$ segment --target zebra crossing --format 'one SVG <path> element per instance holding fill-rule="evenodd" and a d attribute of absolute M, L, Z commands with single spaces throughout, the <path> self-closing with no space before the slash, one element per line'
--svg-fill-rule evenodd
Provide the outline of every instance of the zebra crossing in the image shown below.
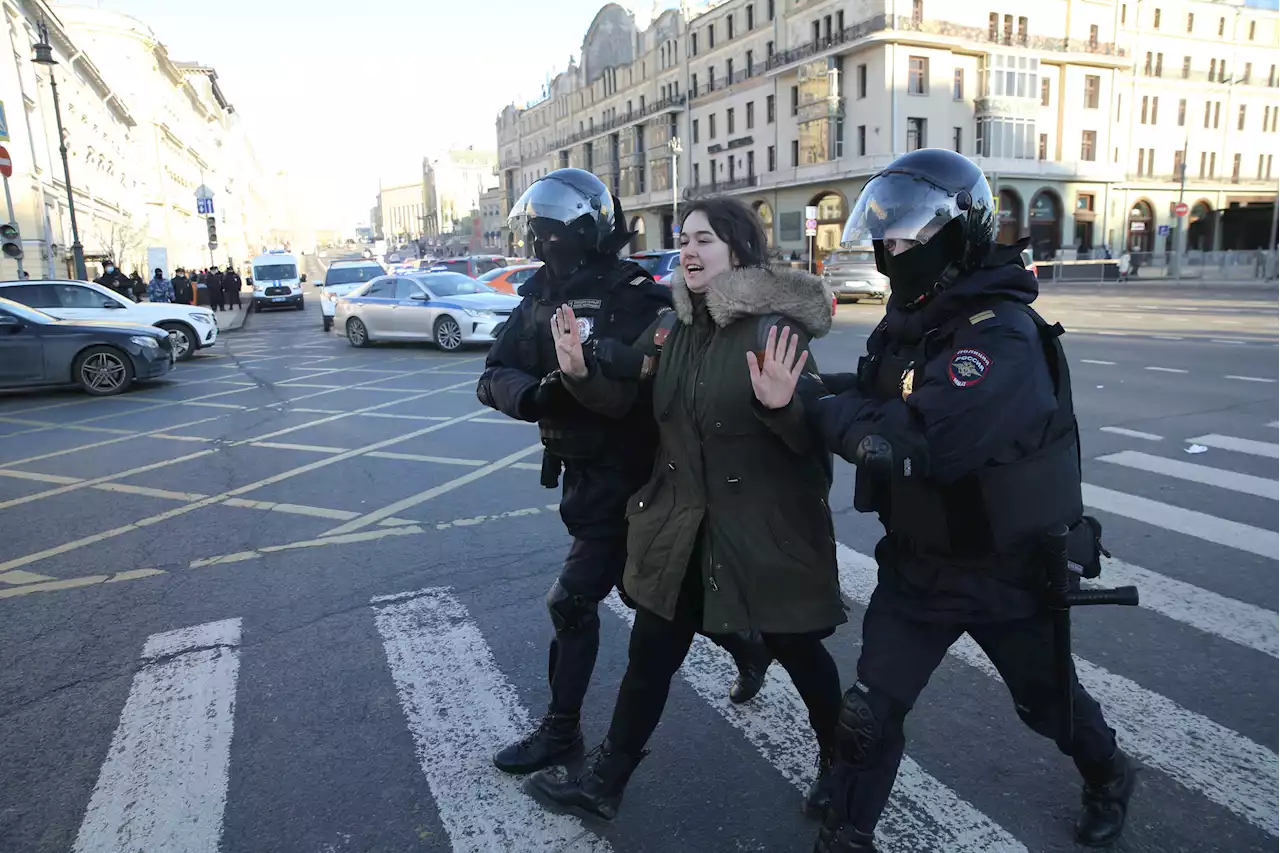
<path fill-rule="evenodd" d="M 660 727 L 682 727 L 662 748 L 691 739 L 740 755 L 742 743 L 777 784 L 745 791 L 741 815 L 708 815 L 678 800 L 660 805 L 662 816 L 680 831 L 652 834 L 644 823 L 627 823 L 625 803 L 618 828 L 605 830 L 545 811 L 488 762 L 494 749 L 526 732 L 539 709 L 525 706 L 520 689 L 537 682 L 544 635 L 538 635 L 520 672 L 493 651 L 495 629 L 476 616 L 489 604 L 477 589 L 429 585 L 372 596 L 360 609 L 379 645 L 367 650 L 369 666 L 381 668 L 440 827 L 415 849 L 464 853 L 565 851 L 588 853 L 651 851 L 809 850 L 813 828 L 796 818 L 800 794 L 813 775 L 815 753 L 803 703 L 777 667 L 757 699 L 743 707 L 728 703 L 726 687 L 734 675 L 732 660 L 699 636 L 675 686 L 702 709 Z M 1144 774 L 1124 850 L 1166 850 L 1199 840 L 1205 850 L 1273 850 L 1280 835 L 1275 746 L 1277 630 L 1275 573 L 1255 579 L 1261 592 L 1248 601 L 1217 587 L 1215 570 L 1177 575 L 1176 567 L 1145 565 L 1142 551 L 1104 559 L 1103 585 L 1135 584 L 1141 589 L 1143 625 L 1182 648 L 1204 648 L 1205 660 L 1151 661 L 1102 650 L 1131 640 L 1128 613 L 1100 617 L 1109 631 L 1108 642 L 1084 634 L 1077 646 L 1076 669 Z M 247 641 L 256 627 L 239 613 L 208 622 L 177 626 L 149 636 L 138 653 L 133 678 L 112 733 L 75 835 L 75 853 L 113 853 L 304 849 L 228 842 L 223 829 L 246 733 L 236 711 L 238 696 L 264 687 L 241 676 L 242 662 L 270 652 Z M 1234 561 L 1279 560 L 1277 532 L 1229 518 L 1242 501 L 1271 508 L 1280 498 L 1274 442 L 1216 433 L 1156 444 L 1102 454 L 1086 461 L 1086 504 L 1103 519 L 1106 535 L 1163 537 L 1218 556 L 1217 572 L 1231 574 Z M 1071 849 L 1065 818 L 1076 782 L 1068 763 L 1045 764 L 1064 812 L 1033 815 L 1003 783 L 957 771 L 947 757 L 962 745 L 944 730 L 909 727 L 908 753 L 879 831 L 883 850 L 994 853 Z M 853 624 L 830 640 L 847 683 L 856 657 L 856 622 L 877 581 L 869 543 L 850 546 L 842 532 L 838 555 L 841 589 L 853 608 Z M 934 681 L 963 694 L 988 696 L 1000 676 L 967 636 L 954 647 Z M 1236 711 L 1203 700 L 1194 689 L 1171 691 L 1161 667 L 1192 673 L 1215 667 L 1260 693 L 1264 703 L 1242 688 Z M 999 713 L 955 725 L 997 743 L 1020 726 L 1006 700 Z M 1141 480 L 1145 496 L 1089 483 L 1092 475 L 1121 470 Z M 921 700 L 938 719 L 966 713 L 934 684 Z M 616 664 L 597 672 L 597 689 L 611 701 L 619 673 Z M 633 614 L 615 595 L 604 609 L 624 631 Z M 671 768 L 692 778 L 725 779 L 675 757 Z M 1185 506 L 1188 484 L 1225 498 Z M 761 839 L 782 820 L 789 847 Z M 1052 744 L 1037 739 L 1042 758 L 1053 756 Z M 1262 721 L 1247 733 L 1236 719 Z M 1211 448 L 1188 456 L 1189 447 Z"/>

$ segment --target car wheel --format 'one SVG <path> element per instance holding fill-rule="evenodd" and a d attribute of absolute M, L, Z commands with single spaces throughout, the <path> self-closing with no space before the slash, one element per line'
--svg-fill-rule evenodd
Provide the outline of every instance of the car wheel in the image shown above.
<path fill-rule="evenodd" d="M 191 360 L 198 348 L 198 338 L 192 328 L 176 322 L 157 323 L 158 327 L 169 333 L 176 360 L 181 361 Z"/>
<path fill-rule="evenodd" d="M 305 310 L 304 300 L 301 298 L 299 298 L 295 306 L 297 310 Z"/>
<path fill-rule="evenodd" d="M 364 347 L 368 345 L 369 341 L 367 329 L 364 323 L 359 318 L 351 318 L 347 321 L 346 328 L 346 333 L 349 343 L 354 347 Z"/>
<path fill-rule="evenodd" d="M 95 396 L 110 396 L 121 393 L 131 385 L 135 375 L 131 359 L 126 354 L 114 347 L 103 345 L 89 347 L 77 357 L 73 365 L 72 378 L 86 393 Z"/>
<path fill-rule="evenodd" d="M 323 319 L 323 331 L 328 332 L 332 329 L 333 323 L 333 318 L 326 315 Z"/>
<path fill-rule="evenodd" d="M 462 330 L 455 319 L 447 315 L 441 317 L 436 321 L 433 334 L 434 341 L 441 350 L 448 352 L 457 351 L 462 346 Z"/>

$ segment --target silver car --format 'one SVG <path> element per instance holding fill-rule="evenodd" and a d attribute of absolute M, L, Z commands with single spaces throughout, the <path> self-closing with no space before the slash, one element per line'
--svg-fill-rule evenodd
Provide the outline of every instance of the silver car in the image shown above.
<path fill-rule="evenodd" d="M 466 344 L 487 344 L 493 341 L 520 301 L 519 297 L 501 293 L 462 273 L 444 272 L 380 276 L 348 295 L 338 298 L 335 313 L 335 328 L 346 337 L 352 346 L 361 347 L 380 340 L 417 340 L 434 342 L 441 350 L 454 351 Z"/>
<path fill-rule="evenodd" d="M 887 300 L 889 293 L 888 279 L 877 270 L 873 249 L 868 248 L 840 249 L 833 252 L 824 265 L 823 277 L 839 300 L 877 299 L 882 303 Z"/>

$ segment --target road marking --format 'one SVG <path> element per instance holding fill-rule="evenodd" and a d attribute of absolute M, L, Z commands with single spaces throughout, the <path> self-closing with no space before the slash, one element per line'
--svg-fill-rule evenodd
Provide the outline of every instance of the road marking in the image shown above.
<path fill-rule="evenodd" d="M 430 463 L 476 467 L 486 465 L 485 460 L 478 460 L 444 457 L 384 451 L 377 451 L 365 455 L 371 457 L 395 460 L 416 461 Z"/>
<path fill-rule="evenodd" d="M 738 675 L 731 657 L 700 634 L 695 639 L 679 673 L 698 695 L 740 732 L 787 781 L 803 792 L 813 778 L 817 745 L 808 718 L 808 711 L 789 679 L 778 665 L 750 707 L 729 703 L 727 687 Z M 876 832 L 888 849 L 926 849 L 940 853 L 1013 853 L 1027 849 L 1013 837 L 907 756 L 903 757 L 889 804 Z M 631 626 L 635 615 L 613 592 L 604 601 L 612 611 Z"/>
<path fill-rule="evenodd" d="M 1277 835 L 1277 796 L 1274 781 L 1277 753 L 1128 679 L 1074 655 L 1079 680 L 1100 704 L 1124 749 L 1191 790 L 1202 795 L 1273 835 Z M 878 581 L 875 560 L 838 543 L 837 554 L 842 592 L 865 606 Z M 952 647 L 948 654 L 999 680 L 999 674 L 974 641 L 966 634 Z"/>
<path fill-rule="evenodd" d="M 290 410 L 294 412 L 305 413 L 328 414 L 335 414 L 340 413 L 344 410 L 295 407 L 289 406 Z"/>
<path fill-rule="evenodd" d="M 217 853 L 226 799 L 236 688 L 239 669 L 240 619 L 229 619 L 149 636 L 142 652 L 143 663 L 132 684 L 73 849 L 78 853 L 133 853 L 140 850 L 164 850 L 191 853 Z"/>
<path fill-rule="evenodd" d="M 0 502 L 0 510 L 77 490 L 90 487 L 180 463 L 219 452 L 215 449 L 200 451 L 170 460 L 166 460 L 108 475 L 61 486 L 56 488 L 14 498 Z"/>
<path fill-rule="evenodd" d="M 16 585 L 49 581 L 56 580 L 51 577 L 21 570 L 16 570 L 0 575 L 0 582 Z"/>
<path fill-rule="evenodd" d="M 357 517 L 359 513 L 352 511 L 304 505 L 263 501 L 257 501 L 239 498 L 230 498 L 224 502 L 226 506 L 276 512 L 337 520 L 347 520 Z"/>
<path fill-rule="evenodd" d="M 1184 340 L 1184 337 L 1180 336 L 1164 335 L 1157 334 L 1150 336 L 1154 339 L 1160 340 L 1179 341 Z"/>
<path fill-rule="evenodd" d="M 81 478 L 8 469 L 0 469 L 0 477 L 4 477 L 27 480 L 36 482 L 51 483 L 66 485 L 81 482 Z"/>
<path fill-rule="evenodd" d="M 1210 434 L 1186 439 L 1186 443 L 1193 443 L 1215 448 L 1275 459 L 1280 458 L 1280 446 L 1272 442 L 1262 442 L 1215 434 Z"/>
<path fill-rule="evenodd" d="M 1147 366 L 1143 369 L 1149 371 L 1170 373 L 1181 374 L 1185 374 L 1189 373 L 1189 370 L 1156 366 Z"/>
<path fill-rule="evenodd" d="M 340 385 L 332 385 L 312 383 L 305 383 L 293 381 L 288 381 L 281 383 L 276 383 L 278 386 L 292 388 L 317 388 L 331 390 L 339 390 L 347 387 Z"/>
<path fill-rule="evenodd" d="M 150 436 L 173 429 L 179 429 L 206 423 L 221 419 L 223 415 L 195 420 L 181 424 L 167 426 L 153 430 L 136 433 L 132 435 L 100 441 L 85 445 L 45 453 L 14 460 L 0 464 L 0 468 L 11 468 L 27 463 L 97 448 L 135 439 Z"/>
<path fill-rule="evenodd" d="M 1103 571 L 1099 580 L 1082 582 L 1085 587 L 1136 585 L 1140 588 L 1141 607 L 1209 634 L 1274 657 L 1280 657 L 1277 647 L 1277 624 L 1278 614 L 1274 611 L 1248 604 L 1114 558 L 1103 557 Z"/>
<path fill-rule="evenodd" d="M 491 753 L 529 733 L 533 725 L 515 690 L 499 668 L 480 629 L 450 590 L 438 588 L 372 599 L 375 622 L 424 775 L 454 853 L 490 853 L 494 851 L 574 851 L 578 853 L 610 853 L 609 841 L 586 830 L 577 819 L 546 811 L 521 790 L 522 780 L 493 770 Z"/>
<path fill-rule="evenodd" d="M 1117 362 L 1091 359 L 1079 359 L 1080 362 L 1090 364 L 1110 366 L 1114 366 Z"/>
<path fill-rule="evenodd" d="M 133 435 L 134 431 L 130 430 L 102 427 L 81 426 L 40 420 L 8 417 L 0 417 L 0 422 L 27 426 L 38 427 L 38 429 L 24 431 L 24 433 L 37 433 L 51 430 L 64 429 L 120 435 Z"/>
<path fill-rule="evenodd" d="M 472 422 L 479 423 L 493 424 L 514 425 L 518 425 L 527 427 L 535 425 L 528 422 L 506 417 L 502 418 L 486 417 L 482 418 L 477 418 Z"/>
<path fill-rule="evenodd" d="M 522 462 L 518 463 L 515 463 L 509 467 L 524 470 L 536 470 L 541 471 L 543 466 L 539 463 L 529 463 Z"/>
<path fill-rule="evenodd" d="M 1090 507 L 1185 535 L 1275 560 L 1280 559 L 1280 537 L 1274 532 L 1223 519 L 1203 513 L 1096 486 L 1087 483 L 1082 486 L 1085 505 Z"/>
<path fill-rule="evenodd" d="M 274 449 L 290 450 L 307 452 L 326 453 L 338 453 L 345 452 L 349 448 L 341 448 L 326 446 L 294 444 L 287 443 L 267 442 L 252 442 L 250 446 Z"/>
<path fill-rule="evenodd" d="M 163 433 L 152 433 L 149 437 L 167 440 L 190 442 L 204 442 L 206 443 L 215 441 L 218 439 L 200 436 L 192 436 L 174 435 Z"/>
<path fill-rule="evenodd" d="M 94 485 L 93 489 L 164 499 L 182 501 L 195 501 L 205 499 L 207 495 L 196 493 L 187 493 L 123 483 L 108 482 Z"/>
<path fill-rule="evenodd" d="M 1210 342 L 1218 344 L 1237 345 L 1244 345 L 1247 343 L 1245 341 L 1237 340 L 1211 339 Z"/>
<path fill-rule="evenodd" d="M 1139 470 L 1226 489 L 1241 493 L 1280 501 L 1280 482 L 1264 478 L 1147 454 L 1134 451 L 1123 451 L 1098 457 L 1098 461 L 1108 462 Z"/>
<path fill-rule="evenodd" d="M 469 483 L 474 482 L 536 451 L 542 450 L 542 444 L 539 442 L 467 473 L 459 477 L 415 495 L 410 496 L 368 513 L 327 532 L 324 536 L 333 536 L 355 531 L 405 510 L 421 504 Z"/>
<path fill-rule="evenodd" d="M 1268 427 L 1275 428 L 1280 427 L 1280 421 L 1274 421 L 1267 424 Z"/>
<path fill-rule="evenodd" d="M 1163 440 L 1162 436 L 1150 433 L 1119 427 L 1109 426 L 1099 427 L 1101 431 L 1133 438 L 1155 441 Z"/>
<path fill-rule="evenodd" d="M 1257 377 L 1238 375 L 1227 375 L 1223 378 L 1241 381 L 1260 383 L 1274 384 L 1277 380 L 1269 378 Z"/>
<path fill-rule="evenodd" d="M 447 420 L 448 416 L 431 416 L 402 414 L 379 412 L 360 412 L 357 414 L 361 417 L 414 420 L 421 421 L 438 421 Z"/>

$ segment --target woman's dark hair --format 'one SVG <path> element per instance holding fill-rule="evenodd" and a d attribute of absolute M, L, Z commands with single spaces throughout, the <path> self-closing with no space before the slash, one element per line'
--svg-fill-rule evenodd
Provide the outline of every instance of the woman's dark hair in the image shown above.
<path fill-rule="evenodd" d="M 762 267 L 768 264 L 768 246 L 762 223 L 754 211 L 742 202 L 730 197 L 717 197 L 694 201 L 684 209 L 681 224 L 681 232 L 689 216 L 697 212 L 703 213 L 718 237 L 728 245 L 737 264 L 743 267 Z"/>

